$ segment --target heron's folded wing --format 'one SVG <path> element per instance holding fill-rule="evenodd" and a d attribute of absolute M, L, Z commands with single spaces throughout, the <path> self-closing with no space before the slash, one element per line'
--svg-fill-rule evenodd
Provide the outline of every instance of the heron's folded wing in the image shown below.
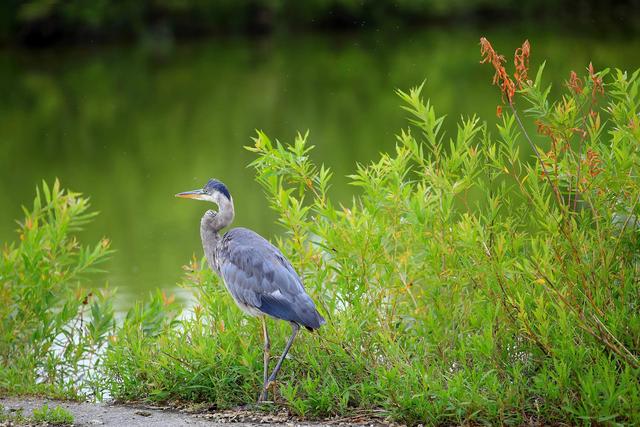
<path fill-rule="evenodd" d="M 243 304 L 256 308 L 260 306 L 260 299 L 256 291 L 258 288 L 258 280 L 256 276 L 249 275 L 246 271 L 233 262 L 225 262 L 222 263 L 220 272 L 229 291 L 235 300 Z"/>
<path fill-rule="evenodd" d="M 228 251 L 221 265 L 221 273 L 231 293 L 237 301 L 255 308 L 271 316 L 281 319 L 296 322 L 309 327 L 317 327 L 319 322 L 317 312 L 313 303 L 302 287 L 300 280 L 291 267 L 287 268 L 273 251 L 265 251 L 255 247 L 236 244 L 228 247 Z"/>

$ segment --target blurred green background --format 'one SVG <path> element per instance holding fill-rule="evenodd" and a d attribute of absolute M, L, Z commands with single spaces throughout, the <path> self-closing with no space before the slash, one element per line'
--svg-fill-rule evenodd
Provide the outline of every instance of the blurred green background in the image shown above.
<path fill-rule="evenodd" d="M 314 30 L 361 29 L 373 28 L 386 30 L 437 23 L 468 22 L 484 22 L 493 24 L 510 20 L 529 20 L 539 22 L 549 22 L 576 27 L 582 26 L 590 32 L 597 31 L 605 32 L 636 29 L 640 23 L 638 12 L 639 0 L 384 0 L 117 0 L 4 0 L 0 16 L 1 36 L 29 44 L 45 44 L 57 40 L 78 40 L 83 43 L 92 40 L 109 40 L 149 36 L 170 38 L 211 34 L 262 34 L 276 31 L 295 32 Z"/>
<path fill-rule="evenodd" d="M 591 60 L 598 70 L 606 66 L 634 69 L 639 67 L 638 2 L 514 2 L 502 0 L 414 1 L 227 1 L 171 0 L 118 2 L 37 0 L 4 2 L 1 7 L 0 92 L 0 242 L 15 240 L 15 219 L 21 216 L 20 206 L 31 202 L 37 183 L 58 177 L 64 186 L 89 195 L 100 215 L 82 235 L 87 239 L 109 236 L 116 250 L 100 280 L 120 289 L 123 302 L 157 287 L 173 290 L 182 273 L 181 267 L 194 253 L 200 258 L 199 217 L 208 205 L 173 198 L 174 193 L 200 187 L 212 176 L 226 182 L 236 202 L 236 223 L 270 236 L 280 232 L 248 165 L 253 157 L 243 149 L 258 128 L 283 141 L 291 141 L 297 131 L 310 130 L 315 159 L 334 169 L 333 191 L 337 201 L 348 202 L 355 189 L 346 183 L 357 162 L 375 160 L 379 152 L 393 149 L 395 135 L 405 123 L 394 88 L 406 89 L 427 79 L 425 93 L 447 117 L 446 127 L 453 130 L 459 116 L 477 114 L 493 123 L 500 95 L 491 84 L 492 71 L 480 62 L 478 38 L 486 36 L 508 58 L 524 39 L 531 40 L 533 69 L 546 59 L 548 79 L 558 91 L 572 70 L 582 72 Z"/>

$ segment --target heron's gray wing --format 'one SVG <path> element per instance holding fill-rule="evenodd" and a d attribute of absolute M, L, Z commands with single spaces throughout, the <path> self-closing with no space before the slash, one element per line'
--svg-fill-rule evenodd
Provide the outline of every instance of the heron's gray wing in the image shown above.
<path fill-rule="evenodd" d="M 248 305 L 264 313 L 277 318 L 294 322 L 310 328 L 318 328 L 324 321 L 317 311 L 313 302 L 306 293 L 299 277 L 289 262 L 274 246 L 257 234 L 245 229 L 233 229 L 224 236 L 220 259 L 220 271 L 234 299 L 242 304 Z"/>

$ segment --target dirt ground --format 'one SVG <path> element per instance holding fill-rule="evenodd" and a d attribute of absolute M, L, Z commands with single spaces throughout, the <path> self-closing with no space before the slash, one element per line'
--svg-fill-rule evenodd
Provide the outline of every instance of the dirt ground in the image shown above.
<path fill-rule="evenodd" d="M 289 427 L 298 426 L 381 426 L 386 424 L 367 418 L 332 419 L 321 422 L 305 422 L 289 415 L 285 412 L 274 414 L 242 409 L 236 410 L 210 412 L 203 409 L 195 412 L 191 409 L 177 409 L 173 407 L 162 407 L 139 405 L 132 406 L 103 403 L 86 403 L 62 401 L 36 397 L 0 397 L 0 405 L 4 406 L 5 410 L 14 412 L 22 409 L 24 416 L 29 417 L 34 409 L 46 404 L 50 407 L 55 406 L 62 406 L 74 415 L 74 426 L 129 426 L 133 427 L 144 426 L 157 426 L 176 427 L 180 426 L 239 427 L 268 425 Z M 12 424 L 0 422 L 0 426 L 11 426 Z"/>

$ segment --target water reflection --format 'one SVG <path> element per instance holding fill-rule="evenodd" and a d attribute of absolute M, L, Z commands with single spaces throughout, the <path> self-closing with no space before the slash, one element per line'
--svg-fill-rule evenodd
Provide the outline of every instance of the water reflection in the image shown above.
<path fill-rule="evenodd" d="M 334 194 L 338 200 L 348 201 L 355 189 L 348 186 L 346 176 L 356 163 L 374 159 L 378 152 L 392 149 L 396 132 L 405 123 L 393 88 L 407 88 L 427 78 L 426 93 L 439 111 L 448 113 L 447 128 L 454 128 L 457 116 L 477 113 L 493 121 L 498 94 L 490 84 L 491 70 L 479 65 L 478 38 L 483 35 L 489 36 L 496 47 L 507 54 L 520 44 L 524 35 L 532 41 L 533 66 L 546 57 L 548 74 L 559 86 L 571 69 L 582 70 L 590 60 L 599 68 L 606 65 L 637 69 L 638 40 L 606 40 L 519 28 L 495 30 L 465 28 L 406 33 L 385 37 L 378 34 L 300 37 L 286 40 L 210 40 L 176 46 L 169 54 L 158 55 L 141 47 L 105 47 L 93 50 L 44 51 L 39 53 L 9 52 L 0 53 L 0 86 L 3 96 L 0 111 L 0 240 L 13 240 L 13 220 L 21 215 L 20 205 L 30 201 L 37 182 L 59 177 L 65 186 L 89 195 L 101 214 L 84 234 L 86 241 L 109 235 L 117 252 L 106 267 L 109 284 L 137 295 L 157 287 L 172 288 L 182 274 L 181 267 L 193 253 L 201 254 L 198 232 L 199 217 L 207 205 L 179 203 L 172 195 L 181 190 L 202 186 L 210 176 L 223 180 L 233 193 L 237 211 L 236 225 L 248 226 L 268 236 L 279 231 L 260 188 L 253 181 L 253 171 L 245 167 L 253 158 L 244 150 L 256 128 L 287 142 L 299 131 L 310 130 L 316 159 L 334 168 Z"/>

